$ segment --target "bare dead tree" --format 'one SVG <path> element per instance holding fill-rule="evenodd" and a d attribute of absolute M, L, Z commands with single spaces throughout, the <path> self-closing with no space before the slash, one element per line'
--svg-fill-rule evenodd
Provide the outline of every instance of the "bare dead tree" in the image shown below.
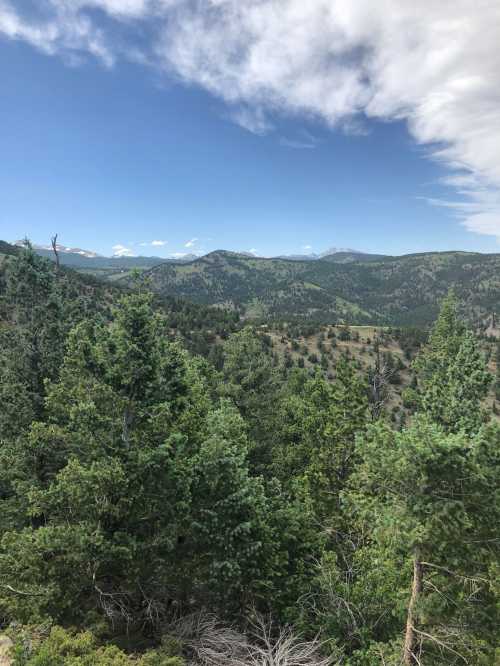
<path fill-rule="evenodd" d="M 306 641 L 292 631 L 290 627 L 278 628 L 273 625 L 272 621 L 259 614 L 254 614 L 246 634 L 223 624 L 214 616 L 208 614 L 199 613 L 180 619 L 171 632 L 180 638 L 194 656 L 190 666 L 333 666 L 333 657 L 321 655 L 324 644 L 317 639 Z"/>
<path fill-rule="evenodd" d="M 55 256 L 56 264 L 56 270 L 59 270 L 60 266 L 59 254 L 58 250 L 57 241 L 58 235 L 57 233 L 52 237 L 51 238 L 51 243 L 53 251 Z"/>
<path fill-rule="evenodd" d="M 390 367 L 381 355 L 378 342 L 375 349 L 376 353 L 375 365 L 373 371 L 370 381 L 370 393 L 371 411 L 373 420 L 377 420 L 379 417 L 388 398 L 388 386 L 392 377 L 397 371 L 394 367 Z"/>
<path fill-rule="evenodd" d="M 416 614 L 416 610 L 419 603 L 423 585 L 423 569 L 418 550 L 417 548 L 414 555 L 412 590 L 407 612 L 407 617 L 405 637 L 403 653 L 403 659 L 405 666 L 414 666 L 418 663 L 418 659 L 415 654 L 417 643 L 417 631 L 415 626 L 417 621 Z"/>

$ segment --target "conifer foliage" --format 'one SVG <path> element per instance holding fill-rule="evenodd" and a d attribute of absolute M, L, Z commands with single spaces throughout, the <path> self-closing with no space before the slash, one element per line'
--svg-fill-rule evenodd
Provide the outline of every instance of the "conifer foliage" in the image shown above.
<path fill-rule="evenodd" d="M 319 365 L 311 369 L 293 367 L 275 354 L 262 332 L 248 326 L 217 343 L 216 363 L 195 356 L 170 338 L 172 313 L 139 285 L 126 292 L 116 292 L 48 263 L 26 248 L 1 263 L 0 385 L 0 627 L 14 638 L 14 666 L 122 666 L 163 666 L 249 664 L 296 664 L 343 664 L 347 666 L 473 664 L 493 666 L 498 658 L 500 429 L 483 402 L 492 381 L 476 337 L 460 321 L 455 297 L 450 294 L 415 366 L 414 413 L 407 426 L 395 431 L 385 415 L 369 409 L 370 387 L 351 362 L 341 358 L 328 378 Z"/>

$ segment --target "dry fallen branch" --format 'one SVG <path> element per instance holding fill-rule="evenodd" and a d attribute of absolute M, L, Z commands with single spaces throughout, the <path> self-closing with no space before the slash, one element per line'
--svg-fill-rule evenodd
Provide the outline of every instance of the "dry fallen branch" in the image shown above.
<path fill-rule="evenodd" d="M 333 666 L 332 658 L 321 655 L 321 648 L 325 646 L 317 639 L 310 641 L 304 641 L 289 628 L 275 629 L 272 622 L 256 614 L 249 625 L 247 636 L 232 628 L 224 625 L 213 615 L 199 613 L 179 620 L 173 628 L 174 635 L 181 639 L 193 656 L 192 666 L 198 665 L 203 666 Z"/>
<path fill-rule="evenodd" d="M 44 593 L 40 593 L 21 591 L 14 588 L 10 585 L 6 583 L 3 587 L 9 591 L 17 595 L 23 596 L 34 597 L 39 597 L 44 596 Z"/>

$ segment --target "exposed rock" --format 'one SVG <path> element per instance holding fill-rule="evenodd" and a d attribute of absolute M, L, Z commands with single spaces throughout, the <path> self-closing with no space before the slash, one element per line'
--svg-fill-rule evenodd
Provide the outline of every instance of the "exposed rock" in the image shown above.
<path fill-rule="evenodd" d="M 0 634 L 0 666 L 11 666 L 12 662 L 12 658 L 9 655 L 10 651 L 13 646 L 13 643 L 10 638 L 3 634 Z"/>

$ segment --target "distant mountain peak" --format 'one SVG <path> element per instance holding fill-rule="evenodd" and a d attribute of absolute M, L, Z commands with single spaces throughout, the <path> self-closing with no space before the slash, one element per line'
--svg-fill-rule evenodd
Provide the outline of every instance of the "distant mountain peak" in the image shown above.
<path fill-rule="evenodd" d="M 327 256 L 329 256 L 340 253 L 361 254 L 363 253 L 358 250 L 350 248 L 342 248 L 332 247 L 317 255 L 321 258 Z"/>
<path fill-rule="evenodd" d="M 251 258 L 258 258 L 259 256 L 256 252 L 252 251 L 239 251 L 235 254 L 239 254 L 239 255 Z"/>
<path fill-rule="evenodd" d="M 199 255 L 192 253 L 175 253 L 169 256 L 169 261 L 175 261 L 181 263 L 189 263 L 201 257 Z"/>
<path fill-rule="evenodd" d="M 313 261 L 338 254 L 347 255 L 363 255 L 363 253 L 355 249 L 347 248 L 330 247 L 330 248 L 320 253 L 315 253 L 313 252 L 283 255 L 279 255 L 277 258 L 287 259 L 299 261 Z"/>
<path fill-rule="evenodd" d="M 73 248 L 69 247 L 59 244 L 56 245 L 58 251 L 62 253 L 73 254 L 83 256 L 90 258 L 95 258 L 103 256 L 93 251 L 86 250 L 79 248 Z M 36 250 L 52 251 L 52 246 L 48 245 L 32 244 L 33 249 Z M 14 243 L 15 247 L 16 246 L 22 247 L 26 245 L 24 240 L 19 240 Z"/>

